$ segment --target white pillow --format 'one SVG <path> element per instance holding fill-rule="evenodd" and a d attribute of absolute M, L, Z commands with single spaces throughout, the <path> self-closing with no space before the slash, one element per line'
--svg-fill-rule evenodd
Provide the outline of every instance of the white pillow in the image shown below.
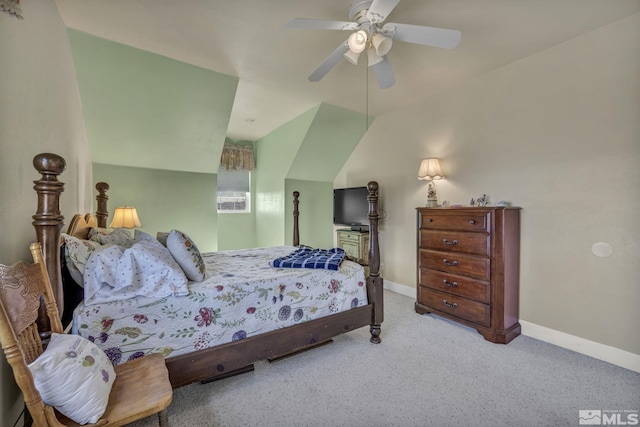
<path fill-rule="evenodd" d="M 47 348 L 35 361 L 28 365 L 34 378 L 35 385 L 45 403 L 54 407 L 64 415 L 80 424 L 96 423 L 105 412 L 115 377 L 115 372 L 108 356 L 92 342 L 82 337 L 74 335 L 52 333 L 50 342 Z"/>
<path fill-rule="evenodd" d="M 99 236 L 107 235 L 113 233 L 114 229 L 95 227 L 91 227 L 89 231 L 87 237 L 88 240 L 91 240 L 99 243 Z"/>
<path fill-rule="evenodd" d="M 167 232 L 157 232 L 156 237 L 157 239 L 162 245 L 166 247 L 167 243 L 166 244 L 169 233 Z"/>
<path fill-rule="evenodd" d="M 196 282 L 203 282 L 205 275 L 205 267 L 203 259 L 200 252 L 195 244 L 187 235 L 180 231 L 176 230 L 172 230 L 167 237 L 166 245 L 174 259 L 180 266 L 189 280 Z"/>
<path fill-rule="evenodd" d="M 125 228 L 118 228 L 107 234 L 96 234 L 95 238 L 96 238 L 98 242 L 104 245 L 113 244 L 124 247 L 129 247 L 135 242 L 129 230 Z"/>
<path fill-rule="evenodd" d="M 79 239 L 68 234 L 62 233 L 62 235 L 65 241 L 65 262 L 70 274 L 73 279 L 79 286 L 83 286 L 83 276 L 86 263 L 90 256 L 95 250 L 97 248 L 101 246 L 100 243 L 88 240 Z"/>
<path fill-rule="evenodd" d="M 134 233 L 134 242 L 136 243 L 145 242 L 154 243 L 152 244 L 159 243 L 157 240 L 147 233 L 144 232 L 140 230 L 136 229 Z"/>

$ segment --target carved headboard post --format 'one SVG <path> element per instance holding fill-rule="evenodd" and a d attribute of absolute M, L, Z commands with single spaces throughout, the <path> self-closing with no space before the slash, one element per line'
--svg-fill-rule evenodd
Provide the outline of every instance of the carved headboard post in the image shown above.
<path fill-rule="evenodd" d="M 299 204 L 299 192 L 294 190 L 293 195 L 293 206 L 294 204 L 293 217 L 294 226 L 293 235 L 293 245 L 297 247 L 300 243 L 299 238 L 299 224 L 298 222 L 299 212 L 298 208 Z"/>
<path fill-rule="evenodd" d="M 33 225 L 35 229 L 37 241 L 41 244 L 43 256 L 60 314 L 63 309 L 63 293 L 60 263 L 60 240 L 64 219 L 60 212 L 60 196 L 64 189 L 64 184 L 56 178 L 66 169 L 66 163 L 64 159 L 56 154 L 42 153 L 35 156 L 33 160 L 33 167 L 42 175 L 40 180 L 34 181 L 34 188 L 38 196 L 37 210 L 33 218 Z M 39 315 L 42 327 L 49 327 L 49 322 L 45 307 L 41 305 Z"/>
<path fill-rule="evenodd" d="M 109 213 L 107 207 L 107 202 L 109 198 L 106 193 L 109 189 L 109 185 L 105 182 L 98 182 L 95 187 L 98 192 L 96 196 L 97 205 L 96 216 L 97 222 L 97 226 L 101 228 L 107 228 L 107 221 Z"/>
<path fill-rule="evenodd" d="M 380 276 L 380 256 L 378 236 L 378 202 L 379 198 L 378 194 L 379 184 L 375 181 L 370 181 L 367 186 L 369 193 L 367 197 L 369 208 L 368 212 L 370 241 L 369 244 L 369 275 L 367 278 L 367 286 L 368 294 L 374 305 L 374 309 L 372 315 L 372 322 L 370 328 L 371 337 L 370 341 L 373 343 L 380 343 L 381 324 L 383 321 L 383 280 Z"/>

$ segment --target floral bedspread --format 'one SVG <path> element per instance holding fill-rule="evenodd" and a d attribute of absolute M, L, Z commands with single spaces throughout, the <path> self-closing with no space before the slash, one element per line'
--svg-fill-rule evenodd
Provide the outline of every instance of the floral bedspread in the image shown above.
<path fill-rule="evenodd" d="M 207 253 L 203 254 L 206 266 L 206 279 L 201 283 L 189 282 L 189 294 L 185 296 L 170 296 L 155 299 L 141 296 L 126 300 L 86 306 L 82 304 L 75 310 L 73 332 L 90 339 L 104 350 L 114 365 L 151 353 L 162 353 L 167 358 L 256 335 L 368 304 L 363 267 L 345 259 L 338 270 L 277 268 L 270 267 L 269 262 L 278 257 L 284 256 L 296 249 L 291 246 L 247 249 Z"/>

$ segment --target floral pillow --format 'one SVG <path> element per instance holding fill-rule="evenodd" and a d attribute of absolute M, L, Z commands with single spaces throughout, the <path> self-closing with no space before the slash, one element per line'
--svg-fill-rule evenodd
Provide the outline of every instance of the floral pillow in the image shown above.
<path fill-rule="evenodd" d="M 203 282 L 205 275 L 205 267 L 203 259 L 200 252 L 194 242 L 184 233 L 178 230 L 172 230 L 167 237 L 166 245 L 174 259 L 180 266 L 189 280 L 196 282 Z"/>
<path fill-rule="evenodd" d="M 69 418 L 80 424 L 96 423 L 105 412 L 116 374 L 110 361 L 106 354 L 90 341 L 77 335 L 60 334 L 52 333 L 50 342 L 46 349 L 35 361 L 28 365 L 33 376 L 35 385 L 45 403 L 56 408 L 60 412 Z"/>
<path fill-rule="evenodd" d="M 85 266 L 90 256 L 101 244 L 95 241 L 79 239 L 68 234 L 62 233 L 65 243 L 65 262 L 70 274 L 72 278 L 79 286 L 83 286 L 83 277 Z"/>

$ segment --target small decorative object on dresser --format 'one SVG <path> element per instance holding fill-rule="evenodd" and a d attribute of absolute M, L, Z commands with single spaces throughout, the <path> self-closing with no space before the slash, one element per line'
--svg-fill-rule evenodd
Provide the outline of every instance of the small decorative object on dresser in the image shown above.
<path fill-rule="evenodd" d="M 520 334 L 519 313 L 519 263 L 520 207 L 462 207 L 458 208 L 417 208 L 417 298 L 415 309 L 419 314 L 434 313 L 474 328 L 488 340 L 495 343 L 508 343 Z"/>

